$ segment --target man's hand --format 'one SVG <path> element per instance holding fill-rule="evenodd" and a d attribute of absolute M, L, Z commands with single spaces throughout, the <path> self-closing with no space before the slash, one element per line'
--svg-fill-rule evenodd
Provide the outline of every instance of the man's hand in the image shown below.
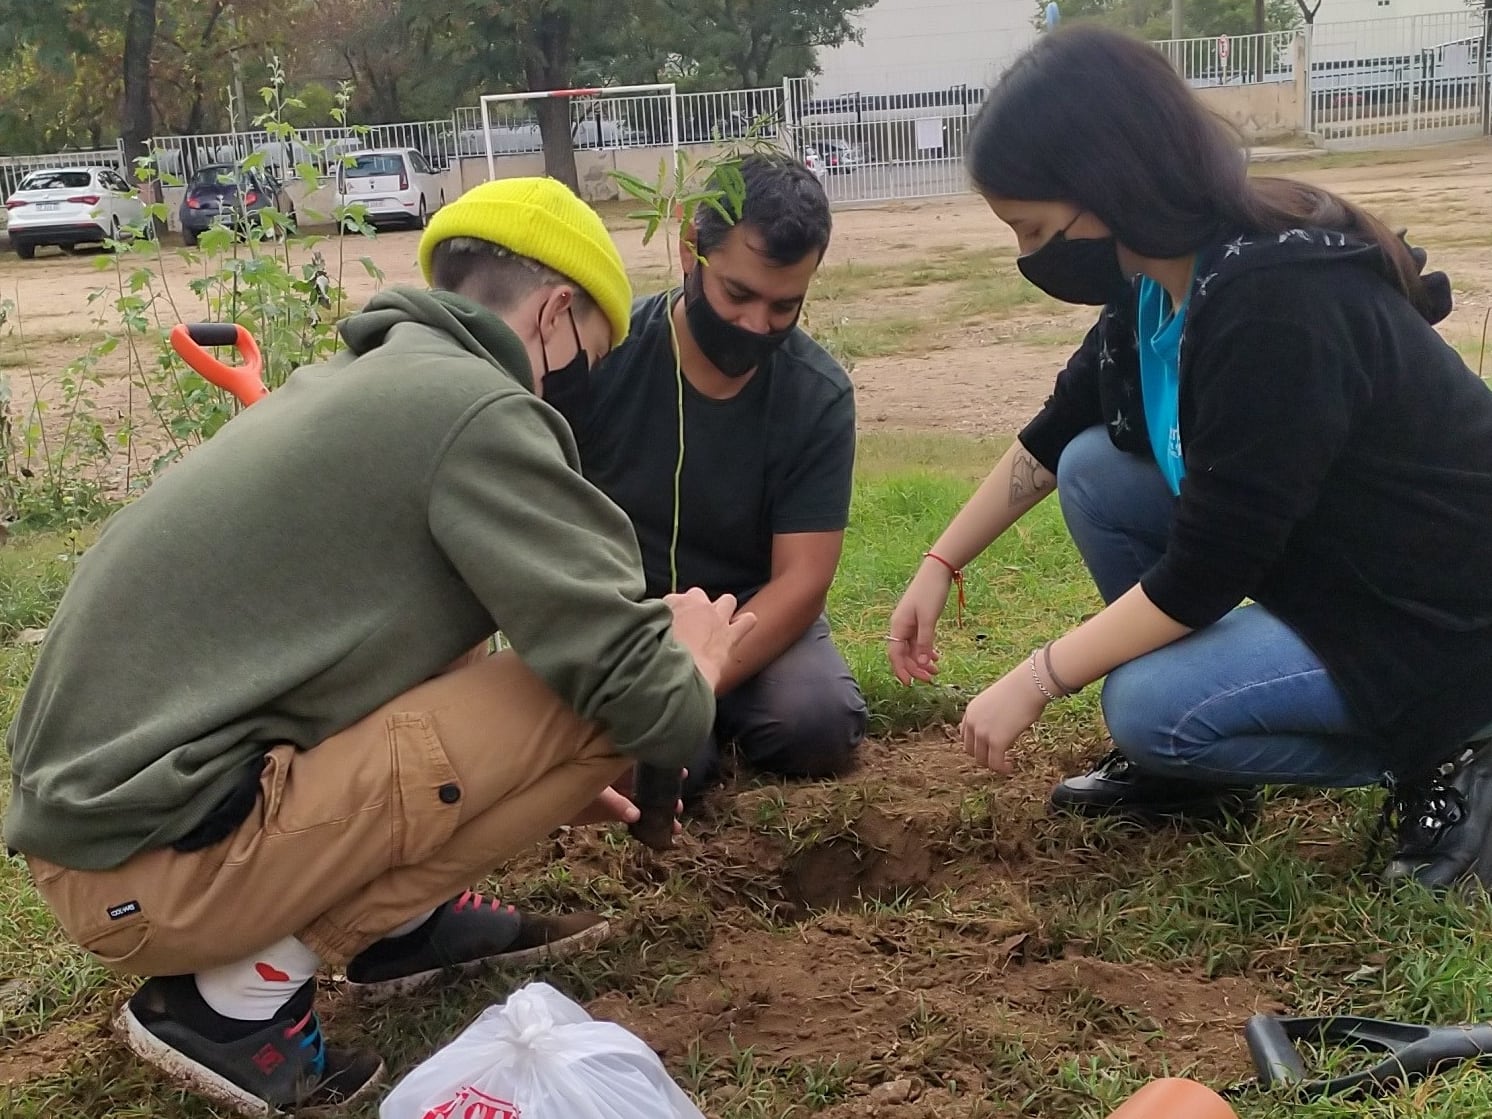
<path fill-rule="evenodd" d="M 685 593 L 666 595 L 663 600 L 673 613 L 673 635 L 691 655 L 698 670 L 712 690 L 716 691 L 737 646 L 756 624 L 756 616 L 749 612 L 736 613 L 736 598 L 725 594 L 712 603 L 703 590 L 695 588 Z"/>
<path fill-rule="evenodd" d="M 570 821 L 569 826 L 574 827 L 619 823 L 630 825 L 640 819 L 640 811 L 622 789 L 630 789 L 631 769 L 627 775 L 613 786 L 606 789 L 589 805 Z M 683 804 L 681 800 L 675 806 L 675 817 L 683 816 Z M 674 835 L 682 833 L 682 826 L 676 817 L 674 825 Z"/>

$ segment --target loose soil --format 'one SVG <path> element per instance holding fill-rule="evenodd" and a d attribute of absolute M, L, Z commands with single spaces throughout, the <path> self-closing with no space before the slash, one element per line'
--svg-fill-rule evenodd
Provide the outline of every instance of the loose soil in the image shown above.
<path fill-rule="evenodd" d="M 1052 780 L 1100 743 L 1074 744 L 1050 757 L 1027 756 L 1014 780 L 995 779 L 969 762 L 943 731 L 908 740 L 867 743 L 858 773 L 838 785 L 754 785 L 749 781 L 714 795 L 703 819 L 659 865 L 676 873 L 668 901 L 645 903 L 622 922 L 624 938 L 641 952 L 669 950 L 651 923 L 683 894 L 696 891 L 708 899 L 709 917 L 695 952 L 680 950 L 676 984 L 626 984 L 591 1001 L 591 1013 L 621 1023 L 648 1041 L 673 1069 L 732 1058 L 748 1049 L 760 1067 L 840 1066 L 852 1074 L 843 1099 L 820 1113 L 831 1118 L 1095 1114 L 1093 1101 L 1052 1088 L 1062 1063 L 1103 1055 L 1139 1076 L 1186 1073 L 1216 1085 L 1237 1082 L 1250 1075 L 1242 1025 L 1254 1013 L 1283 1010 L 1267 979 L 1106 961 L 1088 945 L 1058 940 L 1033 896 L 1046 887 L 1093 872 L 1120 855 L 1075 841 L 1084 824 L 1050 818 L 1044 804 Z M 510 868 L 504 878 L 521 880 L 561 853 L 581 893 L 592 883 L 633 879 L 639 893 L 661 872 L 578 832 L 555 850 Z M 992 1111 L 971 1110 L 970 1097 L 990 1093 L 1006 1102 Z M 1037 1090 L 1042 1103 L 1022 1109 L 1019 1098 Z M 1179 833 L 1161 843 L 1189 841 Z"/>

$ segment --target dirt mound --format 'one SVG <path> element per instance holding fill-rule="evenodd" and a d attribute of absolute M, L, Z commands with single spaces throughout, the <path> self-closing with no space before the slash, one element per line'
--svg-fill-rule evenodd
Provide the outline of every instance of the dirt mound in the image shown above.
<path fill-rule="evenodd" d="M 693 911 L 686 919 L 699 951 L 641 998 L 634 984 L 605 991 L 588 1004 L 593 1014 L 619 1022 L 649 1041 L 673 1069 L 717 1068 L 732 1086 L 738 1061 L 787 1079 L 809 1070 L 841 1070 L 847 1080 L 807 1112 L 837 1119 L 1090 1114 L 1095 1102 L 1055 1084 L 1055 1069 L 1102 1054 L 1143 1076 L 1184 1072 L 1221 1084 L 1249 1073 L 1241 1026 L 1252 1013 L 1279 1008 L 1264 981 L 1091 958 L 1092 946 L 1063 942 L 1029 899 L 1052 869 L 1112 859 L 1102 844 L 1074 851 L 1044 809 L 1051 778 L 1069 759 L 1034 760 L 1016 781 L 996 784 L 937 734 L 913 742 L 869 744 L 863 776 L 837 785 L 744 787 L 713 801 L 714 816 L 696 825 L 678 850 L 653 863 L 592 848 L 589 867 L 634 892 L 645 881 L 655 890 L 656 905 L 632 931 L 645 954 L 660 948 L 650 921 L 667 922 L 666 901 L 694 888 L 709 899 L 708 917 Z M 1010 1100 L 1010 1111 L 969 1110 L 983 1093 Z M 580 851 L 570 850 L 565 865 L 573 871 Z"/>

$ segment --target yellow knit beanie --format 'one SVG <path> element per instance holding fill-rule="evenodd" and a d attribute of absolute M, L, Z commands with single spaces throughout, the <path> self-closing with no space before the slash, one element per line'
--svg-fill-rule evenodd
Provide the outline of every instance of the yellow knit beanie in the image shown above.
<path fill-rule="evenodd" d="M 571 280 L 595 301 L 612 326 L 613 345 L 619 345 L 629 333 L 632 290 L 618 249 L 598 214 L 560 181 L 544 176 L 497 180 L 479 185 L 439 210 L 430 220 L 419 245 L 419 262 L 427 284 L 431 282 L 434 246 L 451 238 L 468 237 L 491 242 L 544 265 Z"/>

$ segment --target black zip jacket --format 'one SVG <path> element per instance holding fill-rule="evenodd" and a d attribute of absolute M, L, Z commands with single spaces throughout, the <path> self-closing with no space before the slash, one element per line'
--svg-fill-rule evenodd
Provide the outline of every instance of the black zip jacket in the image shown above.
<path fill-rule="evenodd" d="M 1181 345 L 1179 415 L 1185 472 L 1164 556 L 1140 581 L 1156 607 L 1187 627 L 1204 628 L 1249 597 L 1274 612 L 1313 648 L 1344 692 L 1360 722 L 1403 755 L 1431 766 L 1492 720 L 1492 393 L 1432 327 L 1450 310 L 1449 283 L 1441 273 L 1425 276 L 1434 306 L 1423 315 L 1393 286 L 1391 266 L 1381 249 L 1336 232 L 1300 228 L 1285 233 L 1232 235 L 1201 252 Z M 1104 424 L 1117 448 L 1152 458 L 1141 400 L 1134 299 L 1108 307 L 1060 376 L 1046 406 L 1019 436 L 1030 453 L 1053 472 L 1068 441 L 1091 425 Z"/>

